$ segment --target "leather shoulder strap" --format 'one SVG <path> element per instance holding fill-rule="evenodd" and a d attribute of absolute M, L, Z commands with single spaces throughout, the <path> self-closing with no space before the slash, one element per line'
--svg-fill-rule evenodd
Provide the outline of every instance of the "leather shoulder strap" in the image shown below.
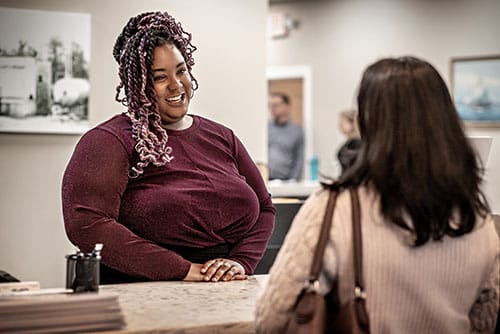
<path fill-rule="evenodd" d="M 330 230 L 332 224 L 332 220 L 336 202 L 338 193 L 337 191 L 329 190 L 329 197 L 322 224 L 317 245 L 315 251 L 313 258 L 312 264 L 309 277 L 310 282 L 317 280 L 322 266 L 323 258 L 326 245 L 329 238 Z"/>
<path fill-rule="evenodd" d="M 353 257 L 355 285 L 355 293 L 357 298 L 364 297 L 364 290 L 363 269 L 362 271 L 363 263 L 362 241 L 361 226 L 361 218 L 360 205 L 358 193 L 356 188 L 349 188 L 350 193 L 352 206 L 351 214 L 352 212 L 352 225 Z"/>

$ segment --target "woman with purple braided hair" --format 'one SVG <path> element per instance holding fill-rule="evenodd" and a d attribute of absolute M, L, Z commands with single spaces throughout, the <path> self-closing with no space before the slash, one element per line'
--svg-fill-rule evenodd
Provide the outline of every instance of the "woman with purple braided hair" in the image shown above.
<path fill-rule="evenodd" d="M 112 53 L 119 65 L 119 82 L 115 99 L 127 107 L 127 112 L 113 117 L 87 132 L 79 141 L 65 171 L 62 189 L 63 211 L 66 231 L 70 241 L 84 251 L 90 251 L 96 243 L 103 243 L 101 274 L 101 284 L 155 280 L 225 281 L 245 278 L 254 271 L 263 254 L 274 225 L 275 210 L 261 174 L 243 145 L 231 130 L 206 118 L 188 113 L 189 104 L 198 85 L 192 74 L 194 62 L 192 54 L 197 48 L 191 44 L 191 37 L 174 18 L 165 12 L 148 12 L 131 18 L 118 36 Z"/>

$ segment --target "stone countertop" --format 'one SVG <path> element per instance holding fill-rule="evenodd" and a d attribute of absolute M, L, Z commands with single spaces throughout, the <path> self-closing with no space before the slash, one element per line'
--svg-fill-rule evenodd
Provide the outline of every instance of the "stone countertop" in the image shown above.
<path fill-rule="evenodd" d="M 267 282 L 268 275 L 249 276 L 248 280 L 212 283 L 208 282 L 186 282 L 180 281 L 158 282 L 150 282 L 126 284 L 106 285 L 100 286 L 99 294 L 105 295 L 110 294 L 119 295 L 119 302 L 127 325 L 124 329 L 112 333 L 175 333 L 179 334 L 206 333 L 254 333 L 254 313 L 256 298 Z"/>

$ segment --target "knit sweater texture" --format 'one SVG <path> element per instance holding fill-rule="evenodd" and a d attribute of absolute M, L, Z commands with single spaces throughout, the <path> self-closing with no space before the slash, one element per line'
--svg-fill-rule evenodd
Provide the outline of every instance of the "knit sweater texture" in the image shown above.
<path fill-rule="evenodd" d="M 499 305 L 499 239 L 490 216 L 484 220 L 479 217 L 474 231 L 460 237 L 445 237 L 439 241 L 430 241 L 419 247 L 411 247 L 409 233 L 398 227 L 385 221 L 381 215 L 379 197 L 367 188 L 362 187 L 358 189 L 361 206 L 361 216 L 363 247 L 363 268 L 371 333 L 469 333 L 474 332 L 493 333 Z M 283 333 L 288 320 L 287 316 L 294 304 L 297 296 L 307 280 L 328 197 L 328 190 L 319 190 L 306 201 L 296 216 L 282 247 L 271 269 L 268 284 L 257 300 L 256 317 L 257 333 Z M 351 202 L 349 192 L 342 192 L 338 198 L 323 262 L 323 271 L 320 278 L 320 287 L 324 295 L 330 290 L 334 281 L 338 279 L 340 303 L 344 303 L 353 296 L 353 285 Z"/>
<path fill-rule="evenodd" d="M 102 262 L 108 266 L 127 274 L 149 280 L 167 280 L 184 278 L 190 267 L 190 262 L 168 248 L 182 247 L 201 248 L 225 244 L 232 245 L 228 258 L 240 263 L 248 274 L 252 273 L 262 256 L 274 226 L 275 210 L 261 174 L 243 145 L 229 128 L 202 117 L 193 115 L 193 124 L 186 130 L 167 130 L 169 137 L 168 144 L 172 149 L 173 160 L 161 167 L 149 165 L 138 178 L 128 178 L 128 171 L 139 159 L 134 147 L 136 143 L 132 136 L 130 119 L 123 114 L 114 117 L 86 133 L 78 143 L 64 175 L 62 189 L 63 212 L 66 231 L 71 242 L 85 251 L 91 250 L 96 242 L 103 243 Z"/>

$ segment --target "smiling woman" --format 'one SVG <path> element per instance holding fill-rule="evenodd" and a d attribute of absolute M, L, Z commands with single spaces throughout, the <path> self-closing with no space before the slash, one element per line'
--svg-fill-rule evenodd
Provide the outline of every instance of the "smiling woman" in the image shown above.
<path fill-rule="evenodd" d="M 113 117 L 92 129 L 81 138 L 65 171 L 62 193 L 65 225 L 68 238 L 84 252 L 91 250 L 96 243 L 103 243 L 101 275 L 101 284 L 158 280 L 221 281 L 241 280 L 252 274 L 263 254 L 273 228 L 275 211 L 269 194 L 259 171 L 244 146 L 231 129 L 200 116 L 188 114 L 190 102 L 198 83 L 191 73 L 194 62 L 192 54 L 196 49 L 191 43 L 191 37 L 173 17 L 166 13 L 142 13 L 131 18 L 116 41 L 113 54 L 119 65 L 120 83 L 117 88 L 116 99 L 127 107 L 127 112 Z M 125 96 L 119 97 L 123 89 Z"/>
<path fill-rule="evenodd" d="M 164 45 L 155 48 L 153 55 L 153 66 L 152 66 L 154 86 L 158 108 L 163 125 L 172 125 L 179 122 L 183 122 L 182 126 L 176 126 L 178 130 L 189 126 L 193 122 L 190 116 L 183 117 L 186 115 L 191 97 L 193 94 L 192 81 L 181 53 L 172 43 L 165 42 Z M 189 117 L 189 122 L 183 120 Z"/>

